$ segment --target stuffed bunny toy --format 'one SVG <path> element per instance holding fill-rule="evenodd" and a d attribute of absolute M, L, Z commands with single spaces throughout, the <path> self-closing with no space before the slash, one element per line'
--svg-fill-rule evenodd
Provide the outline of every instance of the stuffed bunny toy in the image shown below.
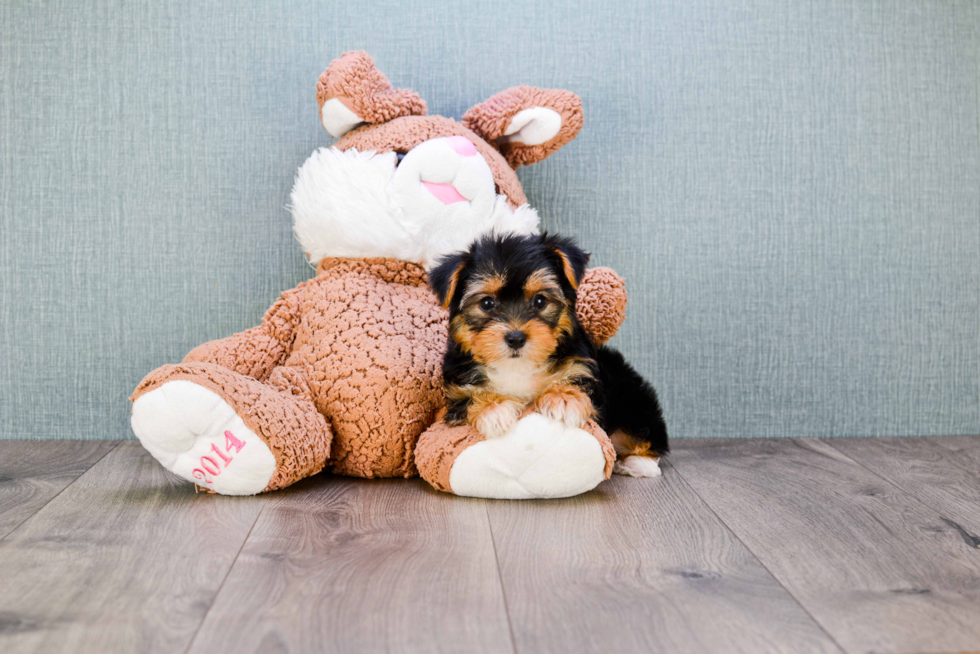
<path fill-rule="evenodd" d="M 245 495 L 280 489 L 325 469 L 335 474 L 369 478 L 422 476 L 437 489 L 462 495 L 507 498 L 563 497 L 585 492 L 610 475 L 616 455 L 608 438 L 593 422 L 578 430 L 535 413 L 525 415 L 510 432 L 489 441 L 470 427 L 451 427 L 440 421 L 444 403 L 440 368 L 447 340 L 447 314 L 427 286 L 426 268 L 487 232 L 537 234 L 538 216 L 528 203 L 514 169 L 543 160 L 574 138 L 583 124 L 581 100 L 570 92 L 521 86 L 504 91 L 469 109 L 460 120 L 426 114 L 426 105 L 414 91 L 394 90 L 365 52 L 350 52 L 331 63 L 316 85 L 321 123 L 338 141 L 313 153 L 298 171 L 290 200 L 295 233 L 317 276 L 282 294 L 258 326 L 193 349 L 179 365 L 165 365 L 150 373 L 132 394 L 132 428 L 146 449 L 168 470 L 218 494 Z M 626 299 L 624 281 L 608 268 L 589 269 L 579 289 L 578 317 L 597 344 L 609 340 L 624 319 Z"/>

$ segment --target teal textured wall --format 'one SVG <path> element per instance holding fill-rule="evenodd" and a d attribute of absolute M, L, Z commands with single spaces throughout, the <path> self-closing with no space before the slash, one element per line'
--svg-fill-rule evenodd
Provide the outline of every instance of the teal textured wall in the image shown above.
<path fill-rule="evenodd" d="M 493 93 L 519 83 L 572 89 L 583 97 L 587 125 L 578 139 L 547 161 L 519 173 L 547 228 L 573 235 L 630 282 L 629 318 L 615 342 L 659 388 L 672 432 L 676 437 L 951 434 L 980 432 L 980 158 L 978 90 L 980 11 L 976 2 L 709 0 L 442 3 L 429 0 L 239 2 L 66 0 L 0 3 L 0 417 L 0 438 L 129 438 L 127 395 L 144 374 L 201 343 L 254 325 L 279 293 L 311 275 L 290 232 L 287 201 L 294 171 L 313 149 L 331 142 L 318 123 L 313 85 L 328 61 L 348 49 L 367 49 L 396 85 L 419 90 L 433 112 L 454 116 Z"/>

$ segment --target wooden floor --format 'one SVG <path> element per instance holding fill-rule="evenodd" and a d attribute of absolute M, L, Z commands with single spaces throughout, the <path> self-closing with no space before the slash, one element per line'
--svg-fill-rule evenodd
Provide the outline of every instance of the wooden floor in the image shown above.
<path fill-rule="evenodd" d="M 19 652 L 492 652 L 546 653 L 715 652 L 959 652 L 980 650 L 980 437 L 887 439 L 678 441 L 659 480 L 614 478 L 587 495 L 560 501 L 484 501 L 439 494 L 419 480 L 358 480 L 320 476 L 279 492 L 250 499 L 205 495 L 166 472 L 135 442 L 0 442 L 0 653 Z"/>

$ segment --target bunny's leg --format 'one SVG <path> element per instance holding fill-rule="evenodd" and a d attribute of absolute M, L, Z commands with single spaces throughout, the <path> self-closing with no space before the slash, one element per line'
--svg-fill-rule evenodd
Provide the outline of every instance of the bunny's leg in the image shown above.
<path fill-rule="evenodd" d="M 284 487 L 321 470 L 328 461 L 332 437 L 327 421 L 317 410 L 311 399 L 308 386 L 297 371 L 287 368 L 275 368 L 265 383 L 212 363 L 186 363 L 161 367 L 146 377 L 133 395 L 132 427 L 142 444 L 164 467 L 187 480 L 220 494 L 249 495 Z"/>

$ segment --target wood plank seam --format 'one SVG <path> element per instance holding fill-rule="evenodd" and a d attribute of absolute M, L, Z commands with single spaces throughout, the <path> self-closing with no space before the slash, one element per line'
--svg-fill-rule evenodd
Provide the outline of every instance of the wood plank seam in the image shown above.
<path fill-rule="evenodd" d="M 228 569 L 265 502 L 254 498 L 195 498 L 188 485 L 167 473 L 136 441 L 126 441 L 119 444 L 75 484 L 0 544 L 0 578 L 11 581 L 0 585 L 0 612 L 15 625 L 0 630 L 0 648 L 5 652 L 155 651 L 182 652 L 196 631 L 224 575 L 219 568 Z M 115 443 L 100 447 L 96 457 Z"/>
<path fill-rule="evenodd" d="M 966 545 L 974 549 L 980 549 L 980 538 L 976 535 L 971 533 L 960 524 L 946 517 L 948 512 L 930 502 L 928 498 L 922 496 L 913 489 L 908 489 L 882 472 L 871 468 L 834 445 L 830 442 L 837 439 L 819 439 L 841 455 L 852 461 L 859 466 L 913 499 L 930 511 L 935 512 L 939 519 L 957 532 L 961 537 Z M 931 447 L 940 447 L 940 446 L 929 440 Z"/>
<path fill-rule="evenodd" d="M 507 600 L 506 588 L 503 581 L 497 549 L 496 539 L 494 535 L 492 522 L 489 513 L 489 502 L 483 499 L 488 527 L 490 532 L 491 540 L 497 572 L 498 582 L 500 586 L 505 612 L 507 617 L 509 634 L 512 648 L 514 654 L 519 654 L 516 644 L 512 619 L 509 606 Z"/>
<path fill-rule="evenodd" d="M 34 512 L 4 534 L 0 536 L 0 543 L 23 526 L 54 500 L 80 479 L 87 474 L 103 459 L 118 448 L 124 441 L 119 441 L 90 465 L 72 481 L 41 505 Z"/>
<path fill-rule="evenodd" d="M 700 495 L 692 485 L 688 483 L 680 469 L 672 464 L 668 456 L 661 459 L 661 464 L 667 462 L 667 467 L 675 471 L 683 484 L 692 492 L 719 521 L 725 528 L 752 556 L 759 564 L 786 592 L 792 599 L 810 618 L 841 652 L 849 652 L 842 645 L 799 599 L 778 577 L 734 530 L 728 524 L 715 510 L 705 498 Z"/>
<path fill-rule="evenodd" d="M 203 615 L 193 635 L 184 651 L 185 654 L 191 650 L 216 601 L 238 560 L 255 527 L 268 505 L 267 503 L 257 514 L 248 532 L 242 542 L 231 564 L 225 574 L 222 580 L 212 597 L 208 608 Z"/>
<path fill-rule="evenodd" d="M 885 475 L 865 465 L 860 461 L 850 456 L 840 449 L 834 446 L 829 442 L 835 439 L 815 439 L 826 444 L 839 454 L 876 477 L 895 488 L 901 493 L 907 495 L 926 509 L 937 514 L 940 519 L 945 521 L 944 515 L 944 511 L 932 505 L 913 491 L 906 489 L 897 482 Z"/>
<path fill-rule="evenodd" d="M 364 480 L 320 475 L 272 497 L 255 524 L 191 644 L 189 652 L 288 651 L 374 652 L 446 652 L 475 651 L 514 654 L 499 584 L 494 588 L 496 564 L 482 500 L 458 498 L 437 493 L 420 480 Z"/>
<path fill-rule="evenodd" d="M 975 617 L 980 598 L 975 581 L 978 573 L 976 550 L 963 548 L 963 538 L 927 504 L 868 467 L 878 459 L 867 458 L 867 466 L 846 453 L 845 443 L 866 442 L 871 439 L 840 440 L 834 447 L 821 439 L 730 439 L 676 448 L 686 479 L 710 499 L 714 508 L 777 571 L 783 586 L 792 586 L 850 652 L 975 651 L 980 635 Z M 889 475 L 905 480 L 904 469 L 885 468 Z"/>
<path fill-rule="evenodd" d="M 639 480 L 616 476 L 589 493 L 574 498 L 540 502 L 487 502 L 518 651 L 544 653 L 632 651 L 700 652 L 844 652 L 740 541 L 680 476 L 670 471 L 658 480 Z"/>

